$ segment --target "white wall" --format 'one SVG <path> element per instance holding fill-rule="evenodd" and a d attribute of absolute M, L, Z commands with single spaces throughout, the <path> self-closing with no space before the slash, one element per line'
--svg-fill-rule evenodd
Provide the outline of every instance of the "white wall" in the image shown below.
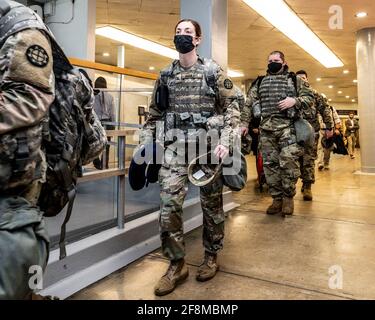
<path fill-rule="evenodd" d="M 73 5 L 71 0 L 58 0 L 56 3 L 55 15 L 52 16 L 46 19 L 46 23 L 51 29 L 57 40 L 64 50 L 68 57 L 78 58 L 91 61 L 95 61 L 95 37 L 96 15 L 96 0 L 76 0 L 74 4 L 74 19 L 71 21 L 73 10 L 72 11 Z"/>

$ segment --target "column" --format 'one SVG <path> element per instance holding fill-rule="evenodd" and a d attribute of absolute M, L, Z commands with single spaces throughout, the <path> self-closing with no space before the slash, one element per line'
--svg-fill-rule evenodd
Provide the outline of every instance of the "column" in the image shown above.
<path fill-rule="evenodd" d="M 375 121 L 375 41 L 375 28 L 368 28 L 357 31 L 357 57 L 358 99 L 360 123 L 361 167 L 361 173 L 375 173 L 375 129 L 374 125 Z"/>
<path fill-rule="evenodd" d="M 201 25 L 203 36 L 203 41 L 198 50 L 199 54 L 204 57 L 214 59 L 226 72 L 228 63 L 228 8 L 227 0 L 180 0 L 180 11 L 181 19 L 190 18 L 197 21 Z"/>
<path fill-rule="evenodd" d="M 55 2 L 54 14 L 46 19 L 46 24 L 50 27 L 58 42 L 64 50 L 67 56 L 84 60 L 95 61 L 95 38 L 96 16 L 96 0 L 60 0 Z"/>

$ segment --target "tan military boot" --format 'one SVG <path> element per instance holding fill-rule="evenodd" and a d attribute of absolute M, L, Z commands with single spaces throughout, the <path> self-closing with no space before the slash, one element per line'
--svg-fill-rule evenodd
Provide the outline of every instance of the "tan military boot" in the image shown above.
<path fill-rule="evenodd" d="M 273 203 L 268 208 L 266 212 L 269 215 L 274 215 L 282 212 L 282 199 L 278 199 L 274 198 L 273 201 Z"/>
<path fill-rule="evenodd" d="M 284 216 L 288 215 L 292 215 L 294 211 L 294 199 L 292 198 L 284 197 L 282 203 L 282 215 Z"/>
<path fill-rule="evenodd" d="M 304 201 L 312 201 L 313 197 L 311 189 L 311 183 L 305 183 L 303 186 L 303 197 Z"/>
<path fill-rule="evenodd" d="M 209 253 L 210 252 L 205 252 L 205 256 L 204 261 L 200 266 L 197 271 L 196 280 L 202 282 L 207 281 L 213 278 L 216 274 L 219 269 L 219 267 L 217 263 L 217 254 Z"/>
<path fill-rule="evenodd" d="M 165 274 L 161 278 L 155 287 L 154 291 L 155 295 L 160 296 L 166 295 L 172 292 L 177 286 L 177 285 L 181 283 L 188 277 L 189 273 L 184 258 L 176 261 L 171 261 L 169 266 Z"/>

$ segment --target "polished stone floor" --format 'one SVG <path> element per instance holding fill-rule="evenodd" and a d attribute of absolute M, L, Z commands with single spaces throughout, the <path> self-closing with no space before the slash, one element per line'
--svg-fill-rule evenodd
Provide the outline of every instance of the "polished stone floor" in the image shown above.
<path fill-rule="evenodd" d="M 154 285 L 165 270 L 168 262 L 162 257 L 159 250 L 152 253 L 74 295 L 70 299 L 320 299 L 375 299 L 375 176 L 367 176 L 353 174 L 360 168 L 359 151 L 356 159 L 352 160 L 347 157 L 333 155 L 330 170 L 316 173 L 316 183 L 313 187 L 314 201 L 304 202 L 300 192 L 301 182 L 298 183 L 298 192 L 295 198 L 295 215 L 284 219 L 280 216 L 266 216 L 265 210 L 272 200 L 266 192 L 261 193 L 257 188 L 254 158 L 249 157 L 249 181 L 246 189 L 236 194 L 234 199 L 241 205 L 229 213 L 226 223 L 226 235 L 224 249 L 219 256 L 220 270 L 215 278 L 205 283 L 200 283 L 195 280 L 196 270 L 202 259 L 201 228 L 195 230 L 186 235 L 187 259 L 191 276 L 171 294 L 162 298 L 156 298 L 153 294 Z"/>

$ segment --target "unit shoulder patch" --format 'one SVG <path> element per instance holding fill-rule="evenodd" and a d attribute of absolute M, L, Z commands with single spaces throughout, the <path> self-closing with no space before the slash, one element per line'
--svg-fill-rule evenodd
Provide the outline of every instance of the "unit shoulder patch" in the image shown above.
<path fill-rule="evenodd" d="M 224 87 L 229 90 L 233 88 L 233 82 L 231 80 L 227 78 L 227 79 L 224 80 Z"/>
<path fill-rule="evenodd" d="M 45 49 L 38 45 L 33 45 L 28 48 L 26 52 L 26 56 L 29 62 L 33 65 L 37 67 L 43 68 L 47 66 L 49 61 L 49 56 Z"/>

